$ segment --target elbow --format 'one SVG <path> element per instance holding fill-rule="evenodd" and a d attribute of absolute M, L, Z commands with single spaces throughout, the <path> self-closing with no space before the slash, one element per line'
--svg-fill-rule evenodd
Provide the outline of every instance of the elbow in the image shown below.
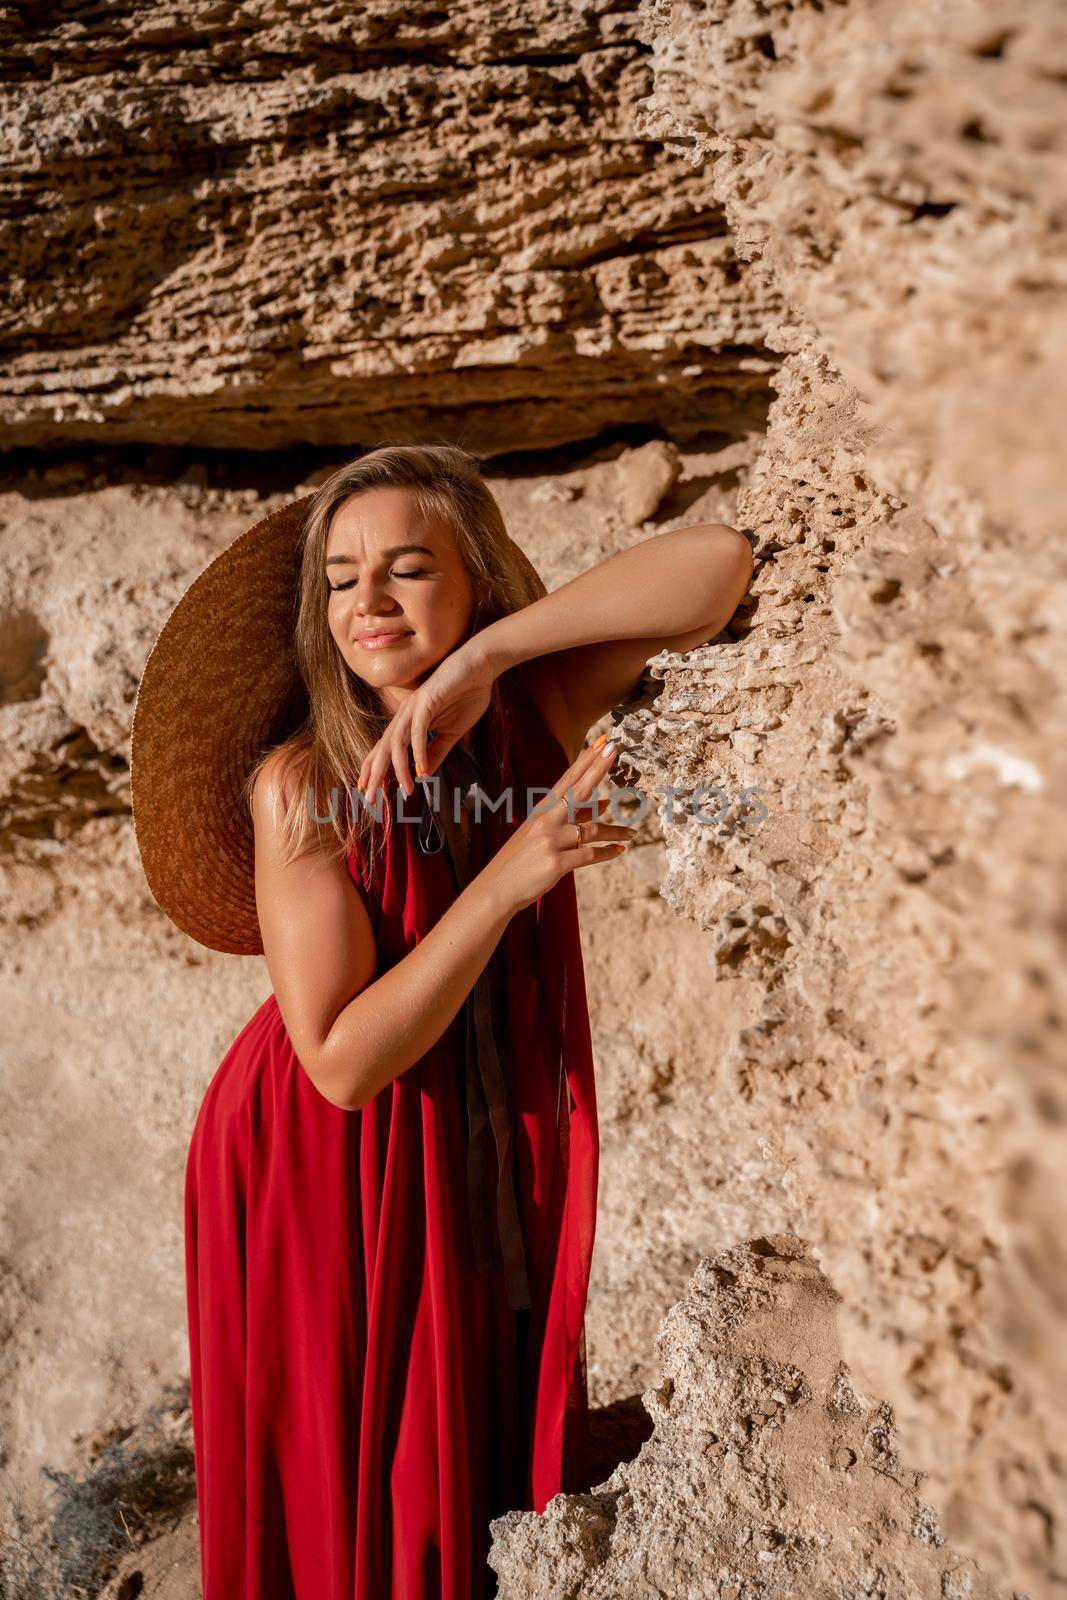
<path fill-rule="evenodd" d="M 737 589 L 739 599 L 746 591 L 754 570 L 754 558 L 751 544 L 748 538 L 733 526 L 721 523 L 694 524 L 705 537 L 718 587 L 728 586 Z"/>
<path fill-rule="evenodd" d="M 361 1097 L 353 1096 L 337 1097 L 319 1086 L 319 1093 L 334 1107 L 346 1113 L 353 1113 L 363 1110 L 366 1103 Z"/>
<path fill-rule="evenodd" d="M 360 1083 L 349 1080 L 334 1070 L 328 1059 L 325 1049 L 313 1052 L 307 1052 L 297 1057 L 301 1069 L 317 1094 L 335 1108 L 347 1112 L 361 1111 L 368 1102 Z"/>
<path fill-rule="evenodd" d="M 336 1109 L 346 1112 L 353 1112 L 363 1109 L 363 1102 L 354 1095 L 341 1094 L 326 1085 L 321 1077 L 305 1066 L 304 1070 L 306 1076 L 319 1096 Z"/>
<path fill-rule="evenodd" d="M 725 542 L 726 560 L 740 586 L 740 595 L 744 593 L 752 576 L 754 565 L 753 551 L 749 540 L 743 533 L 729 525 L 719 524 L 716 530 L 720 536 L 720 540 Z"/>
<path fill-rule="evenodd" d="M 747 593 L 754 572 L 754 559 L 751 544 L 746 536 L 732 527 L 721 525 L 720 532 L 727 545 L 724 561 L 726 575 L 725 582 L 729 595 L 732 615 Z"/>
<path fill-rule="evenodd" d="M 707 524 L 706 531 L 711 542 L 712 554 L 711 568 L 718 611 L 725 605 L 729 607 L 725 621 L 732 614 L 747 592 L 754 570 L 754 557 L 749 539 L 734 527 L 724 524 Z"/>

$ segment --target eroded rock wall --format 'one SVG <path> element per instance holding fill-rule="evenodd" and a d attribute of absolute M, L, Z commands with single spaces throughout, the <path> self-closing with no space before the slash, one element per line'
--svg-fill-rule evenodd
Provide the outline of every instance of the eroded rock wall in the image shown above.
<path fill-rule="evenodd" d="M 753 535 L 758 569 L 734 641 L 658 664 L 664 693 L 627 726 L 639 781 L 691 787 L 712 773 L 732 797 L 757 784 L 767 817 L 746 822 L 736 805 L 718 828 L 665 820 L 668 900 L 709 932 L 717 973 L 757 979 L 761 1012 L 728 1045 L 729 1087 L 747 1103 L 784 1189 L 788 1224 L 812 1240 L 843 1300 L 846 1354 L 870 1390 L 892 1397 L 912 1461 L 927 1469 L 948 1529 L 993 1569 L 1050 1594 L 1064 1577 L 1062 1238 L 1064 939 L 1064 554 L 1050 538 L 1062 466 L 1051 420 L 1063 382 L 1064 31 L 1059 9 L 1040 5 L 1022 16 L 996 4 L 796 6 L 648 4 L 644 11 L 658 78 L 645 126 L 693 134 L 738 243 L 786 309 L 766 337 L 784 357 L 763 454 L 741 484 L 736 521 Z"/>
<path fill-rule="evenodd" d="M 256 449 L 310 443 L 368 447 L 393 434 L 456 439 L 483 454 L 548 446 L 631 422 L 678 434 L 755 422 L 763 413 L 771 361 L 760 347 L 766 312 L 748 286 L 706 175 L 679 150 L 637 134 L 634 108 L 652 82 L 634 0 L 580 6 L 544 0 L 531 18 L 518 4 L 480 0 L 447 10 L 424 4 L 221 7 L 201 0 L 163 14 L 149 2 L 9 15 L 0 54 L 0 124 L 5 151 L 0 200 L 11 222 L 0 248 L 6 287 L 0 321 L 0 420 L 8 445 L 143 441 Z"/>
<path fill-rule="evenodd" d="M 1063 292 L 1067 282 L 1063 236 L 1067 18 L 1056 0 L 1038 0 L 1021 10 L 1006 0 L 844 0 L 795 4 L 790 0 L 643 0 L 642 13 L 653 56 L 656 90 L 642 105 L 641 126 L 652 136 L 689 135 L 710 171 L 741 256 L 760 265 L 794 320 L 806 317 L 828 359 L 862 392 L 887 430 L 886 450 L 912 444 L 946 482 L 973 491 L 1006 526 L 1030 534 L 1058 530 L 1062 487 L 1058 420 L 1065 401 Z"/>

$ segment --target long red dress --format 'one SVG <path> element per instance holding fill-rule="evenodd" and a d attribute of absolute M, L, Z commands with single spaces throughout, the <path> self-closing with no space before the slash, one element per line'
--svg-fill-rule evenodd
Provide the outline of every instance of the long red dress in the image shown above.
<path fill-rule="evenodd" d="M 192 1405 L 204 1600 L 481 1600 L 496 1588 L 487 1558 L 490 1519 L 511 1508 L 541 1511 L 556 1492 L 585 1488 L 588 1442 L 583 1322 L 595 1225 L 599 1145 L 592 1055 L 573 874 L 566 874 L 546 895 L 511 919 L 493 957 L 494 992 L 504 998 L 500 1051 L 513 1107 L 514 1184 L 530 1292 L 530 1309 L 511 1309 L 502 1265 L 476 1269 L 468 1208 L 463 1010 L 432 1049 L 357 1112 L 337 1108 L 316 1089 L 295 1055 L 273 993 L 243 1027 L 209 1083 L 192 1135 L 184 1190 Z M 361 852 L 348 861 L 374 922 L 380 972 L 404 957 L 454 900 L 457 890 L 444 855 L 421 855 L 412 825 L 388 830 L 384 858 L 370 874 Z M 511 713 L 501 781 L 514 789 L 514 818 L 482 813 L 476 869 L 524 819 L 528 786 L 535 802 L 570 763 L 515 670 L 501 678 Z"/>

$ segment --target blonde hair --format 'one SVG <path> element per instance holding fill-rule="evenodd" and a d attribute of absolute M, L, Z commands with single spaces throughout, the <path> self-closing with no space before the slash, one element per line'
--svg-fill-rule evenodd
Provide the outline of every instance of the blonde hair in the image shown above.
<path fill-rule="evenodd" d="M 443 444 L 384 444 L 336 470 L 315 492 L 308 511 L 300 574 L 294 650 L 308 701 L 302 725 L 261 757 L 244 784 L 245 801 L 250 805 L 255 780 L 266 761 L 279 758 L 285 770 L 299 771 L 300 781 L 285 804 L 281 828 L 283 859 L 293 860 L 314 841 L 338 859 L 366 844 L 372 865 L 383 829 L 372 809 L 349 801 L 363 761 L 391 720 L 374 688 L 351 671 L 329 630 L 325 551 L 333 517 L 342 504 L 355 495 L 388 486 L 410 489 L 423 528 L 440 519 L 449 527 L 474 584 L 475 604 L 466 638 L 500 617 L 524 608 L 546 592 L 536 572 L 508 534 L 501 511 L 474 458 L 458 446 Z M 494 755 L 501 758 L 506 712 L 499 680 L 493 683 L 487 716 Z M 384 826 L 388 827 L 396 780 L 391 768 L 379 799 Z M 323 841 L 328 819 L 335 839 Z"/>

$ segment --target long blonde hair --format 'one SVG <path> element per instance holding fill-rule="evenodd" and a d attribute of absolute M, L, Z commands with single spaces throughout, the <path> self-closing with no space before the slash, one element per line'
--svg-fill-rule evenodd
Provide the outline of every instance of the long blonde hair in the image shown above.
<path fill-rule="evenodd" d="M 335 471 L 315 492 L 308 510 L 293 647 L 308 702 L 302 725 L 261 757 L 245 782 L 245 801 L 250 804 L 255 779 L 265 762 L 281 750 L 283 765 L 299 770 L 300 782 L 285 805 L 281 829 L 283 858 L 292 861 L 313 841 L 338 858 L 365 844 L 372 862 L 383 831 L 373 809 L 349 801 L 363 761 L 391 720 L 374 688 L 350 670 L 329 629 L 325 553 L 332 520 L 339 507 L 351 497 L 387 485 L 411 490 L 419 520 L 424 527 L 439 518 L 452 529 L 460 555 L 472 576 L 476 602 L 466 638 L 500 617 L 524 608 L 546 592 L 536 572 L 508 534 L 501 511 L 473 456 L 454 444 L 383 444 Z M 501 755 L 506 711 L 498 679 L 493 685 L 487 714 L 494 754 Z M 396 780 L 390 770 L 379 801 L 384 825 L 388 827 Z M 335 837 L 324 841 L 327 823 Z"/>

